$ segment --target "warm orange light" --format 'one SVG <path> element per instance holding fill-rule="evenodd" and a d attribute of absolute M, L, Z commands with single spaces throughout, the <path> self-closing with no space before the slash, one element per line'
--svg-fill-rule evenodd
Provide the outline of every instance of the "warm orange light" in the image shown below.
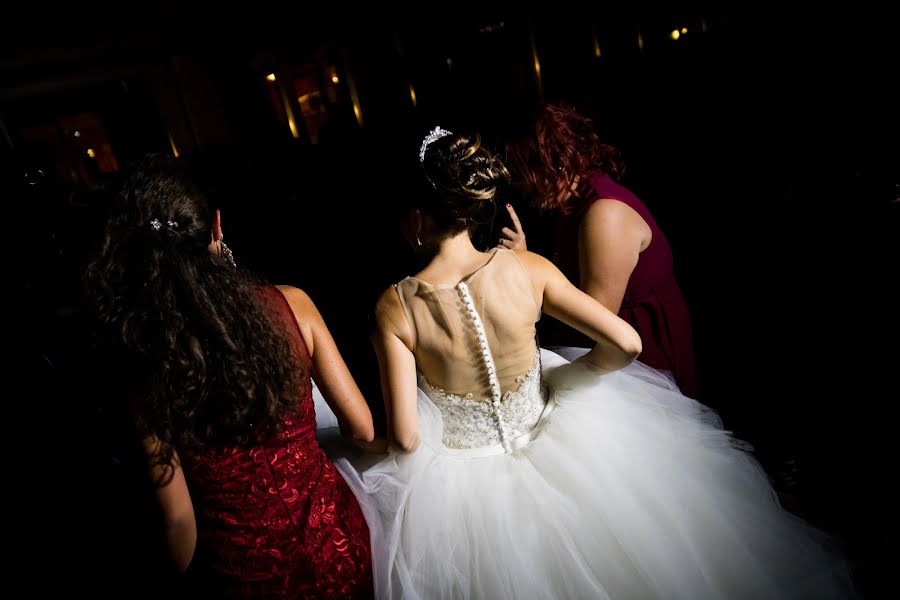
<path fill-rule="evenodd" d="M 414 88 L 412 84 L 410 84 L 409 87 L 410 96 L 413 106 L 417 106 L 417 99 L 416 94 Z"/>
<path fill-rule="evenodd" d="M 91 148 L 88 148 L 86 152 L 89 157 L 93 159 L 96 155 L 95 151 Z"/>
<path fill-rule="evenodd" d="M 346 84 L 349 91 L 354 114 L 360 127 L 364 127 L 364 122 L 360 99 L 351 71 L 345 72 Z"/>
<path fill-rule="evenodd" d="M 338 84 L 339 82 L 339 78 L 337 75 L 333 75 L 331 79 L 331 80 L 334 84 Z"/>
<path fill-rule="evenodd" d="M 270 73 L 266 75 L 265 79 L 270 82 L 275 82 L 276 80 L 276 76 L 274 73 Z"/>
<path fill-rule="evenodd" d="M 685 27 L 684 26 L 681 30 L 681 34 L 686 34 L 688 33 L 688 29 Z"/>
<path fill-rule="evenodd" d="M 644 41 L 643 37 L 641 33 L 638 33 L 637 44 L 638 42 L 638 48 L 641 50 L 645 49 L 644 48 Z"/>
<path fill-rule="evenodd" d="M 172 152 L 175 158 L 179 158 L 180 154 L 175 143 L 171 133 L 169 133 L 168 136 L 168 141 L 169 141 Z"/>
<path fill-rule="evenodd" d="M 670 35 L 672 40 L 678 40 L 681 34 L 681 32 L 677 29 L 672 31 Z"/>

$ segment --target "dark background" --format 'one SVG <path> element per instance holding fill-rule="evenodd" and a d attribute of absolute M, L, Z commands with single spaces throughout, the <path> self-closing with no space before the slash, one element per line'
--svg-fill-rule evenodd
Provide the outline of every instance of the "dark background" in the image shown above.
<path fill-rule="evenodd" d="M 757 4 L 733 9 L 686 3 L 659 9 L 645 5 L 469 2 L 404 7 L 392 3 L 291 5 L 261 2 L 6 5 L 0 22 L 0 234 L 5 270 L 2 300 L 7 326 L 6 400 L 13 529 L 11 579 L 40 591 L 63 589 L 103 595 L 168 592 L 153 534 L 152 504 L 102 385 L 103 369 L 93 359 L 79 286 L 80 272 L 94 245 L 106 195 L 129 162 L 148 152 L 174 153 L 198 163 L 209 191 L 223 204 L 225 235 L 238 260 L 274 282 L 303 286 L 317 303 L 374 409 L 380 405 L 374 357 L 367 341 L 372 305 L 379 292 L 416 266 L 394 226 L 392 208 L 404 193 L 422 134 L 437 123 L 451 129 L 478 129 L 495 147 L 511 115 L 542 100 L 565 101 L 594 117 L 603 139 L 623 150 L 627 166 L 624 182 L 644 200 L 673 244 L 677 275 L 693 314 L 702 400 L 720 411 L 728 427 L 753 444 L 787 506 L 835 536 L 850 555 L 861 589 L 878 598 L 897 557 L 891 435 L 896 398 L 898 214 L 897 23 L 886 11 L 859 4 L 813 10 Z M 548 247 L 539 216 L 511 190 L 507 196 L 521 211 L 533 250 Z"/>

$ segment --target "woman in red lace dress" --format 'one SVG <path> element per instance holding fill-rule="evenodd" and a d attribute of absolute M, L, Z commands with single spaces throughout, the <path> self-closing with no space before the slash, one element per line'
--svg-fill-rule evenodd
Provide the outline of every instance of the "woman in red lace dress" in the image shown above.
<path fill-rule="evenodd" d="M 137 166 L 125 183 L 107 227 L 102 249 L 88 270 L 89 286 L 122 367 L 117 372 L 127 384 L 137 430 L 144 442 L 166 528 L 166 541 L 176 568 L 197 573 L 205 596 L 269 598 L 351 598 L 372 596 L 369 532 L 356 499 L 316 441 L 311 375 L 349 436 L 362 443 L 373 440 L 372 416 L 313 302 L 301 290 L 263 286 L 236 265 L 222 238 L 220 213 L 212 208 L 173 159 L 150 157 Z"/>

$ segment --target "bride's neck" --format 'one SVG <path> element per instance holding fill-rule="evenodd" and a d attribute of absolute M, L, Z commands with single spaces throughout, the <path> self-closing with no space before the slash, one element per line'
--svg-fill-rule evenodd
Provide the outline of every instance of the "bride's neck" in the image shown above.
<path fill-rule="evenodd" d="M 483 254 L 475 248 L 467 231 L 463 231 L 458 234 L 444 239 L 439 243 L 438 250 L 434 257 L 433 262 L 448 264 L 449 263 L 465 263 L 478 258 Z"/>

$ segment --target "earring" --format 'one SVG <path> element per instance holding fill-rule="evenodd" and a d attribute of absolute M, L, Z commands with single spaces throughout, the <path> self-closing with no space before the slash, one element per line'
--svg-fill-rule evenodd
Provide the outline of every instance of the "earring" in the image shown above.
<path fill-rule="evenodd" d="M 417 245 L 421 247 L 422 245 L 422 243 L 418 235 L 417 233 L 416 238 Z"/>
<path fill-rule="evenodd" d="M 236 268 L 236 264 L 233 253 L 229 247 L 220 239 L 220 254 L 231 264 L 233 268 Z"/>

